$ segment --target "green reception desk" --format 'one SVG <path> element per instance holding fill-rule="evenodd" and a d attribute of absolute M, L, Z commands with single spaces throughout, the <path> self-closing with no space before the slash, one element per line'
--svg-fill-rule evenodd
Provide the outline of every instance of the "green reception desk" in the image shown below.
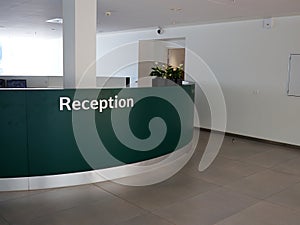
<path fill-rule="evenodd" d="M 116 168 L 162 157 L 186 146 L 190 143 L 193 137 L 194 107 L 194 84 L 178 86 L 112 89 L 1 89 L 0 94 L 0 116 L 1 120 L 0 133 L 0 191 L 35 189 L 73 185 L 92 182 L 92 178 L 86 178 L 91 171 Z"/>

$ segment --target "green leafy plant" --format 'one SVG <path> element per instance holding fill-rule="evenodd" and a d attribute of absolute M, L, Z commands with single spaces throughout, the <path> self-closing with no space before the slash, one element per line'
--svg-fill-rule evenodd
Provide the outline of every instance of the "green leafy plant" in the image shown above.
<path fill-rule="evenodd" d="M 165 70 L 158 66 L 154 67 L 153 66 L 152 70 L 150 74 L 150 76 L 153 76 L 165 78 Z"/>
<path fill-rule="evenodd" d="M 151 72 L 150 75 L 151 76 L 155 76 L 164 78 L 172 80 L 176 82 L 178 81 L 176 80 L 183 80 L 184 76 L 184 74 L 183 65 L 179 65 L 181 66 L 175 68 L 170 65 L 162 65 L 164 66 L 159 66 L 153 67 Z"/>

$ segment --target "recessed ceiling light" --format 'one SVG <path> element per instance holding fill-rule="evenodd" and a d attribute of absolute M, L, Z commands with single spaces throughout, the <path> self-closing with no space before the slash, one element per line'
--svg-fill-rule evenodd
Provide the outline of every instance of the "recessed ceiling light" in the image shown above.
<path fill-rule="evenodd" d="M 176 12 L 182 11 L 182 8 L 176 7 L 178 8 L 174 7 L 176 8 L 172 8 L 169 10 Z"/>
<path fill-rule="evenodd" d="M 231 4 L 236 3 L 236 0 L 208 0 L 208 1 L 219 4 Z"/>
<path fill-rule="evenodd" d="M 49 23 L 62 24 L 63 23 L 63 19 L 61 18 L 53 18 L 55 19 L 50 19 L 45 22 Z"/>
<path fill-rule="evenodd" d="M 110 11 L 106 11 L 105 14 L 107 16 L 111 16 L 112 14 L 112 12 Z"/>

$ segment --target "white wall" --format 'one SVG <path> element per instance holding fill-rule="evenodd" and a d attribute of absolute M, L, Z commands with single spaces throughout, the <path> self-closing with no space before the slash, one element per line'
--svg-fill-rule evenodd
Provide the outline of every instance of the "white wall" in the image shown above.
<path fill-rule="evenodd" d="M 208 73 L 205 64 L 193 59 L 193 53 L 201 57 L 212 70 L 220 84 L 223 91 L 227 108 L 227 132 L 245 135 L 292 144 L 300 145 L 300 98 L 287 96 L 288 60 L 290 53 L 300 53 L 300 28 L 300 17 L 286 17 L 284 18 L 274 18 L 274 29 L 267 30 L 262 28 L 262 20 L 245 21 L 166 29 L 163 35 L 157 36 L 154 30 L 137 31 L 102 35 L 98 35 L 98 57 L 103 56 L 115 49 L 112 55 L 119 56 L 106 61 L 106 72 L 113 68 L 117 71 L 120 66 L 132 63 L 129 72 L 137 76 L 138 46 L 138 41 L 143 40 L 185 37 L 186 41 L 186 48 L 191 51 L 186 54 L 186 70 L 199 79 L 204 91 L 214 91 L 215 86 L 208 77 L 213 75 Z M 202 127 L 210 127 L 210 113 L 205 98 L 197 91 L 197 101 L 200 106 L 200 122 Z M 102 70 L 98 66 L 98 71 Z"/>

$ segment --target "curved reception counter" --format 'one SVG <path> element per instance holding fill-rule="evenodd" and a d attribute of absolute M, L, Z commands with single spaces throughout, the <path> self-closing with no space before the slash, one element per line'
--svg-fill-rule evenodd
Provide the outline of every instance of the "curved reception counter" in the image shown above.
<path fill-rule="evenodd" d="M 113 89 L 2 89 L 0 93 L 0 116 L 1 120 L 0 133 L 0 191 L 39 189 L 83 184 L 107 180 L 105 176 L 99 176 L 99 172 L 109 172 L 111 178 L 119 178 L 128 176 L 127 170 L 128 166 L 160 159 L 187 146 L 191 143 L 193 136 L 194 108 L 194 84 L 177 86 Z"/>

